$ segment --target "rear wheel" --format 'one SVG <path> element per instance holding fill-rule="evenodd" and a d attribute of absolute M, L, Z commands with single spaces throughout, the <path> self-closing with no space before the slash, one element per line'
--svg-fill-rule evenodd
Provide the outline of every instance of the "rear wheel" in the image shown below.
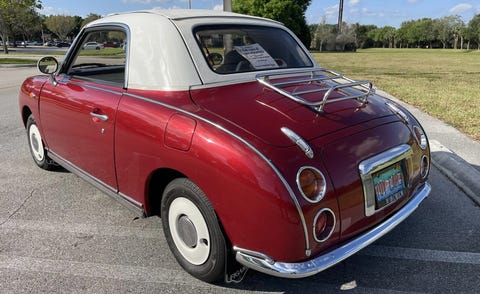
<path fill-rule="evenodd" d="M 223 277 L 225 270 L 225 240 L 216 215 L 212 206 L 204 194 L 194 183 L 187 179 L 181 178 L 172 181 L 166 188 L 162 199 L 161 212 L 162 223 L 167 242 L 176 259 L 179 263 L 188 273 L 201 280 L 208 282 L 214 282 L 219 280 Z"/>
<path fill-rule="evenodd" d="M 30 115 L 27 120 L 27 129 L 29 148 L 33 158 L 36 164 L 41 168 L 47 170 L 51 170 L 55 169 L 58 165 L 54 161 L 48 157 L 46 150 L 45 150 L 42 137 L 33 115 Z"/>

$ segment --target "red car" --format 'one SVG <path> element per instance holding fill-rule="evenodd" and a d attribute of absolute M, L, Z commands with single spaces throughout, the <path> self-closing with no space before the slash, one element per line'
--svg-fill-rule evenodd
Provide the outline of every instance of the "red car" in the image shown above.
<path fill-rule="evenodd" d="M 429 144 L 421 125 L 409 112 L 394 102 L 376 94 L 371 82 L 352 80 L 319 66 L 298 39 L 280 23 L 265 19 L 215 11 L 154 10 L 112 15 L 88 24 L 77 37 L 61 64 L 52 56 L 41 59 L 38 65 L 42 75 L 29 78 L 23 83 L 19 97 L 21 115 L 28 134 L 28 142 L 35 164 L 44 169 L 55 169 L 59 164 L 144 216 L 160 215 L 166 239 L 176 259 L 187 272 L 204 281 L 240 280 L 248 267 L 278 277 L 296 278 L 313 275 L 345 259 L 387 233 L 411 214 L 431 191 L 427 180 L 430 164 Z M 129 44 L 123 48 L 113 48 L 99 56 L 88 54 L 82 48 L 90 42 Z"/>

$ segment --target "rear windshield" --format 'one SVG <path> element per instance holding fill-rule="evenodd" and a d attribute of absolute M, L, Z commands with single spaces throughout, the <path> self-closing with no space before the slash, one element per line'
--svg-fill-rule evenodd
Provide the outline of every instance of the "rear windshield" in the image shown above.
<path fill-rule="evenodd" d="M 194 33 L 198 43 L 201 48 L 205 58 L 213 71 L 220 74 L 226 74 L 284 68 L 294 68 L 311 67 L 312 63 L 308 56 L 291 35 L 282 29 L 269 27 L 249 26 L 233 26 L 210 26 L 197 28 Z"/>

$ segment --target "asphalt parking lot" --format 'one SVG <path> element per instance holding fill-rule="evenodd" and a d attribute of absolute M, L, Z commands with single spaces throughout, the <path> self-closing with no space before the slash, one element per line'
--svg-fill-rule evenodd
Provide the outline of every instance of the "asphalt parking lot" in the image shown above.
<path fill-rule="evenodd" d="M 430 178 L 432 193 L 407 220 L 377 242 L 336 266 L 312 277 L 298 280 L 281 279 L 250 271 L 242 283 L 215 285 L 200 282 L 184 272 L 169 251 L 161 229 L 161 223 L 158 217 L 139 219 L 127 209 L 74 175 L 65 171 L 47 172 L 36 167 L 29 154 L 25 132 L 19 115 L 17 101 L 19 87 L 24 78 L 37 73 L 35 68 L 0 68 L 0 293 L 269 293 L 334 293 L 338 292 L 361 293 L 480 293 L 480 207 L 477 201 L 480 178 L 480 146 L 454 129 L 416 110 L 411 109 L 424 125 L 432 141 L 433 163 Z"/>

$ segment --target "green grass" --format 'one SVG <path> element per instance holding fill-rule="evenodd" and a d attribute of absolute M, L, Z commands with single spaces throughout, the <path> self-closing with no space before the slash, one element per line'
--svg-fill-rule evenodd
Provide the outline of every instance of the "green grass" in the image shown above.
<path fill-rule="evenodd" d="M 85 56 L 93 56 L 115 58 L 120 58 L 125 57 L 125 50 L 124 50 L 120 48 L 103 48 L 105 49 L 97 50 L 81 50 L 80 55 Z"/>
<path fill-rule="evenodd" d="M 368 79 L 373 81 L 375 86 L 393 95 L 454 126 L 475 139 L 480 141 L 480 51 L 441 50 L 423 49 L 369 49 L 359 51 L 355 53 L 313 53 L 316 60 L 322 66 L 343 74 L 354 79 Z"/>
<path fill-rule="evenodd" d="M 13 58 L 0 58 L 0 64 L 36 64 L 37 62 L 37 60 L 33 59 Z"/>

